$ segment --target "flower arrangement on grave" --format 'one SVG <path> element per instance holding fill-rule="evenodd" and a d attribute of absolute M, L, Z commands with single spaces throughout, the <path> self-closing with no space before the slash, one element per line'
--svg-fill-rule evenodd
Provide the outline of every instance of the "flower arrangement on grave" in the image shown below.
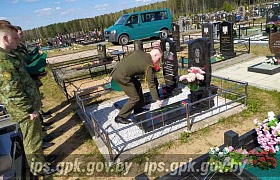
<path fill-rule="evenodd" d="M 215 54 L 214 56 L 216 59 L 216 61 L 219 61 L 224 59 L 224 58 L 221 53 L 217 53 L 219 54 Z"/>
<path fill-rule="evenodd" d="M 209 155 L 209 159 L 207 163 L 209 164 L 210 170 L 211 171 L 222 173 L 228 172 L 230 171 L 237 166 L 244 168 L 246 164 L 250 162 L 249 155 L 249 154 L 246 150 L 241 148 L 237 149 L 235 149 L 231 146 L 227 147 L 224 147 L 224 149 L 220 150 L 218 147 L 210 148 Z"/>
<path fill-rule="evenodd" d="M 274 22 L 268 22 L 267 24 L 267 28 L 273 28 L 275 24 Z"/>
<path fill-rule="evenodd" d="M 270 58 L 267 58 L 264 62 L 265 64 L 274 65 L 278 65 L 279 64 L 278 59 L 277 59 L 274 57 Z"/>
<path fill-rule="evenodd" d="M 190 90 L 194 91 L 198 91 L 199 89 L 199 85 L 204 79 L 204 75 L 205 73 L 201 68 L 197 67 L 192 67 L 188 69 L 188 73 L 189 74 L 180 76 L 179 81 L 187 81 L 187 84 L 190 89 Z"/>
<path fill-rule="evenodd" d="M 255 128 L 255 129 L 257 133 L 257 140 L 260 145 L 261 148 L 265 151 L 275 153 L 280 150 L 279 149 L 278 145 L 280 142 L 280 123 L 278 119 L 276 118 L 274 113 L 272 112 L 268 112 L 268 118 L 266 119 L 262 122 L 260 122 L 256 119 L 253 121 L 256 127 Z"/>
<path fill-rule="evenodd" d="M 258 167 L 263 170 L 267 170 L 271 168 L 275 168 L 277 165 L 277 161 L 275 157 L 275 153 L 270 149 L 269 151 L 266 151 L 260 148 L 256 149 L 254 149 L 250 151 L 249 150 L 250 160 L 250 164 L 251 164 L 256 167 Z"/>

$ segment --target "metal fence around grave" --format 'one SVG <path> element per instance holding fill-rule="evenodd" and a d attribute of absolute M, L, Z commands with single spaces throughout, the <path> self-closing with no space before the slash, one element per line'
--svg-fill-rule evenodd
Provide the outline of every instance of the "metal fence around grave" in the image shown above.
<path fill-rule="evenodd" d="M 62 91 L 68 100 L 74 98 L 74 90 L 76 90 L 81 89 L 83 84 L 87 83 L 86 80 L 92 80 L 92 78 L 102 75 L 110 73 L 116 62 L 112 61 L 112 57 L 109 57 L 105 59 L 101 59 L 101 61 L 97 54 L 96 56 L 85 57 L 83 58 L 71 60 L 64 62 L 49 64 L 49 66 L 53 74 L 55 80 Z"/>
<path fill-rule="evenodd" d="M 130 147 L 126 148 L 129 144 L 134 144 L 135 148 L 136 147 L 143 144 L 170 133 L 186 127 L 191 130 L 196 118 L 198 118 L 198 122 L 202 121 L 207 118 L 234 108 L 240 106 L 246 106 L 248 94 L 247 93 L 248 83 L 223 78 L 215 76 L 211 76 L 213 77 L 213 82 L 217 87 L 217 94 L 212 95 L 199 101 L 192 103 L 185 104 L 172 109 L 168 111 L 150 118 L 142 120 L 138 122 L 131 123 L 120 128 L 112 127 L 112 125 L 105 127 L 101 124 L 95 116 L 93 112 L 87 112 L 88 105 L 84 102 L 89 98 L 84 98 L 84 100 L 82 96 L 79 96 L 79 91 L 75 92 L 76 101 L 78 108 L 82 115 L 85 121 L 87 127 L 91 134 L 101 139 L 108 149 L 109 154 L 111 160 L 114 160 L 115 156 L 126 150 L 132 149 L 134 147 Z M 157 121 L 162 118 L 180 110 L 185 110 L 185 116 L 181 119 L 173 122 L 169 124 L 164 124 L 164 120 L 162 126 L 157 128 L 153 127 L 151 131 L 145 133 L 141 133 L 137 136 L 133 136 L 128 139 L 124 139 L 121 134 L 125 134 L 130 131 L 134 131 L 136 129 L 140 127 L 145 123 L 149 123 L 154 124 L 154 121 Z M 189 113 L 189 109 L 202 101 L 209 101 L 209 106 L 211 100 L 215 100 L 215 106 L 211 107 L 211 108 L 200 113 L 192 114 Z M 117 137 L 121 142 L 116 143 L 113 139 Z M 141 142 L 138 145 L 137 142 Z M 166 131 L 164 130 L 169 129 Z"/>

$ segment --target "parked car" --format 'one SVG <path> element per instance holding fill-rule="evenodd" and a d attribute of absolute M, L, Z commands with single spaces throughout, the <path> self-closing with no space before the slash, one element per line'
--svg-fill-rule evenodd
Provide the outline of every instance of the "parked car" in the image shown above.
<path fill-rule="evenodd" d="M 159 37 L 163 38 L 167 37 L 169 33 L 172 29 L 172 15 L 168 9 L 161 9 L 157 10 L 153 10 L 140 12 L 136 12 L 122 15 L 116 22 L 116 23 L 107 29 L 106 30 L 104 36 L 106 41 L 112 42 L 114 44 L 119 44 L 124 45 L 128 44 L 130 40 L 142 39 L 152 37 Z"/>

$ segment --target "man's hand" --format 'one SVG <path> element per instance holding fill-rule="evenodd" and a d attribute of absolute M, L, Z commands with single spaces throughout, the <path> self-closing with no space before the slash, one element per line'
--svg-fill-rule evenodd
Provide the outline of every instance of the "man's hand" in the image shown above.
<path fill-rule="evenodd" d="M 162 107 L 163 101 L 161 100 L 157 100 L 156 102 L 159 107 Z"/>
<path fill-rule="evenodd" d="M 36 111 L 32 112 L 30 115 L 29 113 L 30 117 L 30 120 L 34 120 L 38 118 L 39 117 L 39 113 Z"/>

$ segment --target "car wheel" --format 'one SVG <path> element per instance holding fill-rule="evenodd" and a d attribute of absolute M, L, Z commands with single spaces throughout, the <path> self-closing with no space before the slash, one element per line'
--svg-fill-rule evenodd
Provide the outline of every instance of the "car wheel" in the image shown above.
<path fill-rule="evenodd" d="M 126 35 L 121 35 L 119 39 L 119 44 L 122 45 L 127 45 L 129 42 L 129 37 Z"/>
<path fill-rule="evenodd" d="M 159 36 L 161 38 L 167 38 L 168 36 L 168 30 L 166 29 L 162 29 Z"/>

